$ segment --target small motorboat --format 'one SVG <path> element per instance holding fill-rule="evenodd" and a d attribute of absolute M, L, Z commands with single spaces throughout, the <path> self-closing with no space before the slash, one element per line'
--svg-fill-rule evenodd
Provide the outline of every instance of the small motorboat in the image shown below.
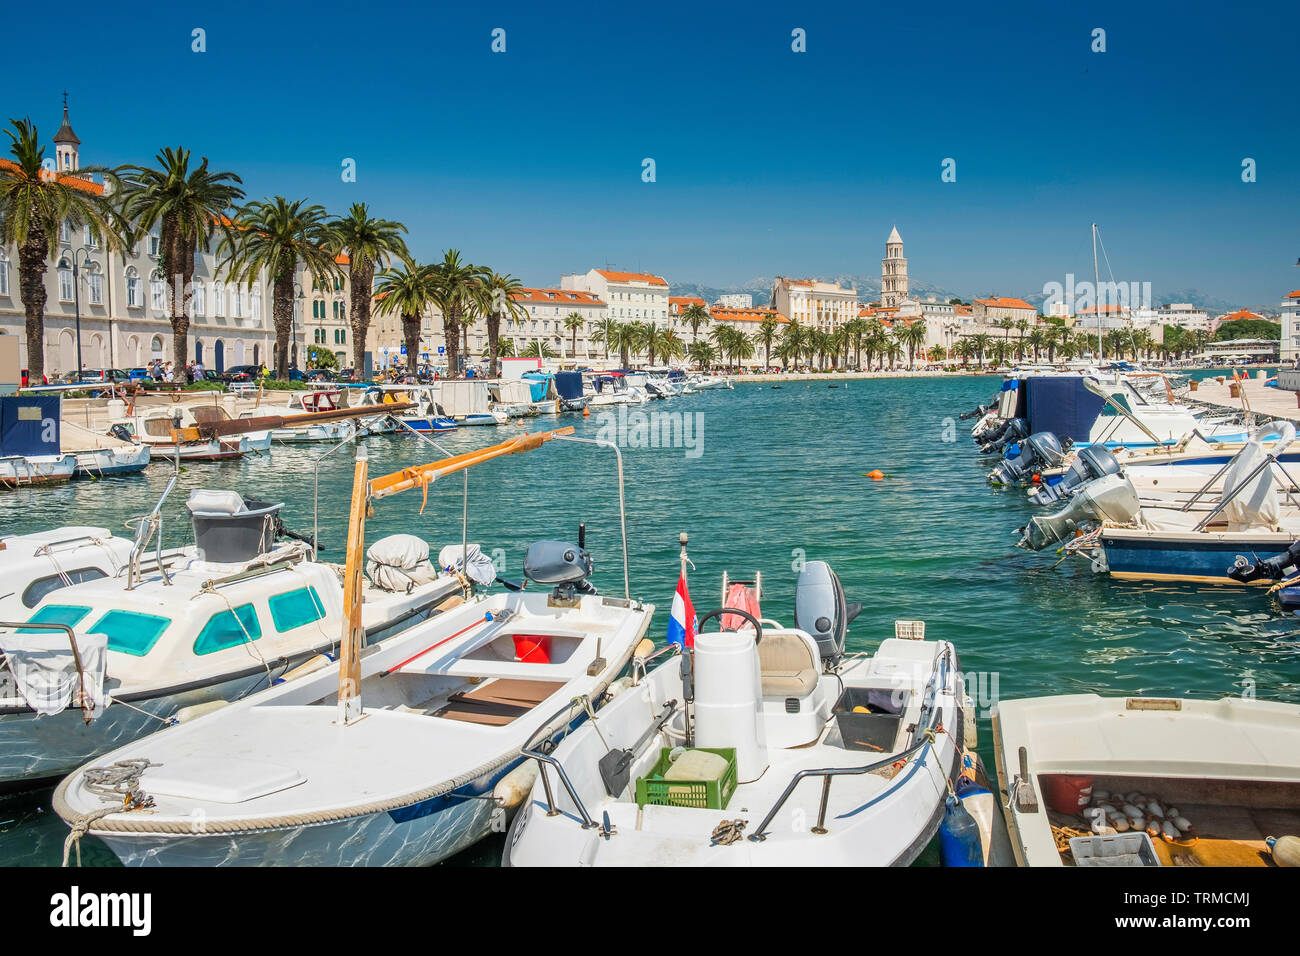
<path fill-rule="evenodd" d="M 60 435 L 60 396 L 0 396 L 0 487 L 11 489 L 23 486 L 63 482 L 73 477 L 77 463 L 75 456 L 62 452 Z"/>
<path fill-rule="evenodd" d="M 116 426 L 116 433 L 100 435 L 91 430 L 64 420 L 60 425 L 60 439 L 64 453 L 75 455 L 77 461 L 75 476 L 79 478 L 101 478 L 116 475 L 139 473 L 152 461 L 151 447 L 145 443 L 132 441 L 125 429 Z"/>
<path fill-rule="evenodd" d="M 1147 865 L 1212 867 L 1271 866 L 1271 838 L 1300 835 L 1300 709 L 1298 705 L 1238 697 L 1215 700 L 1137 697 L 1104 698 L 1094 693 L 999 701 L 993 716 L 996 761 L 1006 821 L 1017 863 L 1027 866 Z"/>
<path fill-rule="evenodd" d="M 820 866 L 908 865 L 926 847 L 945 817 L 945 798 L 961 777 L 967 734 L 974 730 L 954 648 L 947 641 L 926 641 L 921 622 L 905 622 L 872 654 L 844 655 L 846 628 L 859 606 L 846 604 L 838 579 L 824 562 L 809 562 L 800 574 L 795 601 L 795 627 L 786 627 L 757 613 L 761 582 L 725 582 L 726 606 L 700 617 L 699 626 L 720 617 L 722 632 L 695 634 L 693 649 L 673 656 L 647 674 L 637 661 L 628 687 L 552 750 L 531 745 L 524 752 L 539 764 L 539 775 L 514 818 L 503 859 L 514 866 Z"/>
<path fill-rule="evenodd" d="M 587 716 L 578 700 L 600 698 L 626 665 L 649 625 L 655 607 L 632 600 L 628 594 L 625 553 L 623 597 L 601 596 L 589 581 L 594 566 L 579 533 L 578 544 L 544 540 L 530 546 L 523 561 L 526 577 L 544 589 L 474 596 L 362 654 L 347 627 L 338 661 L 116 751 L 65 779 L 54 793 L 53 808 L 73 827 L 96 835 L 127 865 L 426 865 L 446 858 L 505 825 L 492 790 L 521 763 L 520 748 L 531 739 L 560 739 Z M 422 486 L 455 471 L 571 433 L 572 429 L 518 436 L 509 442 L 368 481 L 363 446 L 356 468 L 345 581 L 359 574 L 354 561 L 371 499 Z M 101 781 L 124 772 L 131 777 L 131 790 L 149 794 L 146 813 L 137 804 L 105 803 Z"/>

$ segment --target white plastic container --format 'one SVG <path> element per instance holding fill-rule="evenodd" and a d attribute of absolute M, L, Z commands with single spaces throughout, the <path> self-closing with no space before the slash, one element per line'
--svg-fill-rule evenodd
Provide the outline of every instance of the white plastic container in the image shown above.
<path fill-rule="evenodd" d="M 757 650 L 753 632 L 721 632 L 697 635 L 694 653 L 695 683 L 695 745 L 704 748 L 735 748 L 738 780 L 742 783 L 757 779 L 769 765 L 764 728 L 761 719 L 761 680 Z"/>
<path fill-rule="evenodd" d="M 1078 867 L 1161 866 L 1152 841 L 1146 832 L 1130 832 L 1118 834 L 1075 837 L 1070 840 L 1071 852 Z"/>

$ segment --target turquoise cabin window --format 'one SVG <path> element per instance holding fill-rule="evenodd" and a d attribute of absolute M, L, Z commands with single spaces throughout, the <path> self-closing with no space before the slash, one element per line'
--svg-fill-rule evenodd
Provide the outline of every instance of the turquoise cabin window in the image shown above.
<path fill-rule="evenodd" d="M 122 610 L 110 610 L 87 632 L 105 634 L 108 638 L 108 649 L 138 657 L 147 655 L 170 624 L 170 619 L 162 616 Z"/>
<path fill-rule="evenodd" d="M 314 587 L 305 587 L 271 597 L 268 602 L 273 622 L 278 632 L 285 632 L 319 620 L 325 616 L 322 602 Z"/>
<path fill-rule="evenodd" d="M 255 640 L 261 637 L 261 629 L 252 604 L 244 604 L 232 610 L 224 610 L 212 616 L 199 634 L 194 644 L 194 653 L 201 656 L 246 643 L 250 639 Z"/>
<path fill-rule="evenodd" d="M 65 605 L 55 605 L 46 606 L 41 608 L 28 619 L 30 623 L 58 624 L 74 627 L 89 614 L 91 609 L 87 606 Z M 34 634 L 55 633 L 45 629 L 27 628 L 20 628 L 17 633 L 27 633 Z"/>

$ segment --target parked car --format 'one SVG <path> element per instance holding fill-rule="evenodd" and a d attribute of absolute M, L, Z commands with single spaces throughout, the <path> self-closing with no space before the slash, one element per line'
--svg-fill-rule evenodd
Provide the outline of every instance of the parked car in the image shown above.
<path fill-rule="evenodd" d="M 260 366 L 254 365 L 240 365 L 233 366 L 225 370 L 221 377 L 226 383 L 243 382 L 250 382 L 255 381 L 258 377 Z"/>

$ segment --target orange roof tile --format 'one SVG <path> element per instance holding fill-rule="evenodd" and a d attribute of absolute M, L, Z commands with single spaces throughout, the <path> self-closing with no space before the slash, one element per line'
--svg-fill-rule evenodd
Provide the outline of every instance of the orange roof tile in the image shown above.
<path fill-rule="evenodd" d="M 59 181 L 75 189 L 98 195 L 102 195 L 104 191 L 103 185 L 81 177 L 64 173 L 66 174 L 56 174 Z M 15 169 L 20 168 L 12 160 L 0 159 L 0 167 Z"/>
<path fill-rule="evenodd" d="M 603 305 L 604 303 L 596 295 L 583 291 L 555 289 L 531 288 L 522 288 L 511 295 L 512 300 L 542 304 L 572 304 Z"/>
<path fill-rule="evenodd" d="M 350 265 L 350 257 L 345 253 L 341 253 L 334 258 L 335 264 L 344 265 Z"/>
<path fill-rule="evenodd" d="M 630 282 L 641 281 L 653 285 L 668 286 L 667 282 L 663 278 L 650 274 L 636 273 L 597 269 L 596 271 L 609 281 L 620 282 Z"/>
<path fill-rule="evenodd" d="M 669 302 L 670 313 L 678 314 L 692 305 L 698 305 L 704 307 L 708 312 L 708 305 L 703 298 L 695 297 L 670 297 Z"/>
<path fill-rule="evenodd" d="M 1122 314 L 1129 311 L 1129 307 L 1117 304 L 1107 304 L 1100 307 L 1103 314 Z M 1095 305 L 1078 310 L 1078 314 L 1096 314 L 1098 309 Z"/>
<path fill-rule="evenodd" d="M 985 299 L 975 299 L 974 302 L 981 304 L 988 308 L 1025 309 L 1036 311 L 1035 307 L 1021 299 L 1017 298 L 997 297 L 992 297 Z"/>
<path fill-rule="evenodd" d="M 1288 298 L 1300 298 L 1300 289 L 1289 293 L 1284 297 Z"/>
<path fill-rule="evenodd" d="M 1260 320 L 1264 317 L 1244 309 L 1241 309 L 1233 313 L 1224 315 L 1219 317 L 1220 322 L 1228 322 L 1242 320 Z"/>
<path fill-rule="evenodd" d="M 790 319 L 775 310 L 758 308 L 752 309 L 732 309 L 716 308 L 711 311 L 714 322 L 728 322 L 732 321 L 760 323 L 770 315 L 779 323 L 789 323 Z"/>

